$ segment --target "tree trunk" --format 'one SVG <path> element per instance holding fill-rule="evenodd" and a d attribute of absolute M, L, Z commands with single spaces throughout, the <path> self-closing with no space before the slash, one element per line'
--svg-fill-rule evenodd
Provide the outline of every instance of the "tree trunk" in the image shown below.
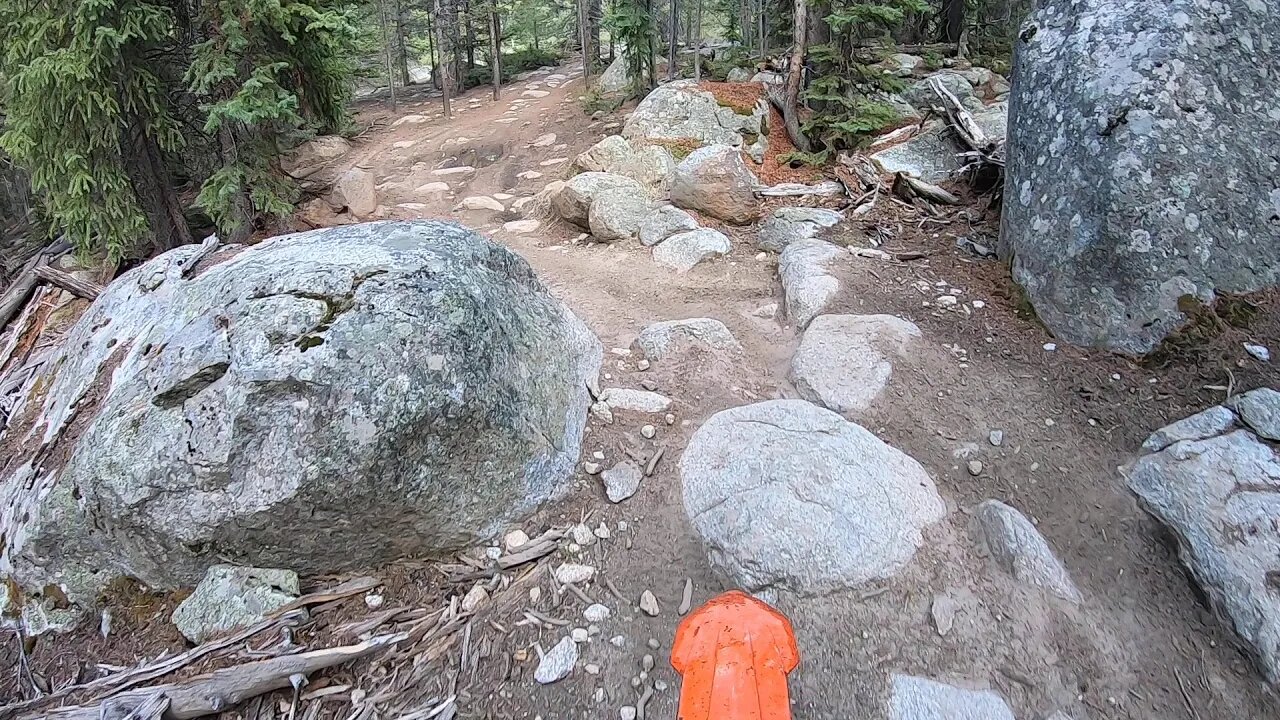
<path fill-rule="evenodd" d="M 475 69 L 475 32 L 472 20 L 472 12 L 470 0 L 466 0 L 463 9 L 465 16 L 465 31 L 464 35 L 467 45 L 466 51 L 467 63 L 467 68 L 469 71 Z"/>
<path fill-rule="evenodd" d="M 759 48 L 761 59 L 766 58 L 768 53 L 768 42 L 766 28 L 767 0 L 758 0 L 758 6 L 759 12 L 757 17 Z"/>
<path fill-rule="evenodd" d="M 603 16 L 602 0 L 589 0 L 588 9 L 588 15 L 589 31 L 588 38 L 590 43 L 591 59 L 593 63 L 598 62 L 600 57 L 601 33 L 601 23 Z"/>
<path fill-rule="evenodd" d="M 532 42 L 534 53 L 540 53 L 539 40 L 538 15 L 538 11 L 535 6 L 531 11 L 532 35 Z"/>
<path fill-rule="evenodd" d="M 406 47 L 406 33 L 404 17 L 404 9 L 401 0 L 395 0 L 395 24 L 401 82 L 401 87 L 407 87 L 412 83 L 409 68 L 409 60 Z"/>
<path fill-rule="evenodd" d="M 677 0 L 670 0 L 668 45 L 668 58 L 667 79 L 668 83 L 676 79 L 677 60 L 677 47 L 679 34 L 678 9 Z"/>
<path fill-rule="evenodd" d="M 702 33 L 703 29 L 702 24 L 702 9 L 704 0 L 694 0 L 695 4 L 694 12 L 695 16 L 694 21 L 694 33 L 695 37 L 694 44 L 694 77 L 695 81 L 701 81 L 701 59 Z"/>
<path fill-rule="evenodd" d="M 654 35 L 653 28 L 651 26 L 646 45 L 646 59 L 648 66 L 648 80 L 647 89 L 651 89 L 655 87 L 657 83 L 656 76 L 656 66 L 655 59 L 656 49 L 654 45 Z M 654 23 L 653 0 L 645 0 L 645 6 L 647 17 L 650 24 Z"/>
<path fill-rule="evenodd" d="M 151 254 L 156 254 L 193 241 L 192 237 L 163 155 L 155 140 L 145 132 L 146 120 L 135 113 L 130 113 L 129 126 L 126 131 L 132 151 L 124 159 L 124 165 L 140 207 L 147 217 L 151 232 Z M 248 202 L 248 189 L 243 187 L 236 202 Z M 251 214 L 246 224 L 252 231 Z"/>
<path fill-rule="evenodd" d="M 943 0 L 942 9 L 943 20 L 940 41 L 950 43 L 960 43 L 965 24 L 965 0 Z"/>
<path fill-rule="evenodd" d="M 794 42 L 789 64 L 783 110 L 784 122 L 788 134 L 794 145 L 803 152 L 811 152 L 808 141 L 801 131 L 797 113 L 806 52 L 807 14 L 806 0 L 794 0 Z"/>
<path fill-rule="evenodd" d="M 434 31 L 435 46 L 438 57 L 436 64 L 439 74 L 442 93 L 443 110 L 446 118 L 452 118 L 451 105 L 451 83 L 449 67 L 446 57 L 445 46 L 443 42 L 442 15 L 441 0 L 433 0 L 433 9 L 435 18 Z"/>
<path fill-rule="evenodd" d="M 589 35 L 588 4 L 590 0 L 577 0 L 578 37 L 581 50 L 584 82 L 589 83 L 592 76 L 592 63 L 590 55 L 588 39 Z"/>
<path fill-rule="evenodd" d="M 397 102 L 395 90 L 395 79 L 393 71 L 393 46 L 390 31 L 387 4 L 387 0 L 379 0 L 379 8 L 381 17 L 386 66 L 386 77 L 389 87 L 391 106 L 393 112 L 397 111 Z"/>
<path fill-rule="evenodd" d="M 497 6 L 496 0 L 491 0 L 490 11 L 490 47 L 493 90 L 493 98 L 496 102 L 500 97 L 501 87 L 501 37 L 500 18 Z"/>
<path fill-rule="evenodd" d="M 435 33 L 432 13 L 428 12 L 426 18 L 427 57 L 431 65 L 431 81 L 434 88 L 440 89 L 441 85 L 439 64 L 436 59 L 436 52 Z"/>

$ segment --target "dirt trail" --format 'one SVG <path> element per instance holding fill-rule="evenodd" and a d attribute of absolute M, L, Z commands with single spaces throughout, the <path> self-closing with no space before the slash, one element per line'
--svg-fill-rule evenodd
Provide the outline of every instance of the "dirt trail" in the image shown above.
<path fill-rule="evenodd" d="M 1153 522 L 1136 507 L 1117 472 L 1148 431 L 1217 400 L 1176 364 L 1154 371 L 1121 358 L 1066 349 L 1047 351 L 1045 331 L 1025 317 L 998 264 L 970 257 L 954 247 L 956 234 L 995 233 L 991 214 L 964 227 L 949 226 L 935 233 L 899 228 L 896 242 L 930 254 L 923 262 L 888 264 L 849 256 L 838 264 L 844 289 L 832 312 L 896 314 L 921 326 L 926 351 L 897 367 L 888 390 L 871 410 L 853 418 L 926 465 L 948 504 L 949 518 L 926 532 L 926 544 L 907 571 L 868 594 L 843 593 L 817 599 L 775 598 L 796 624 L 803 659 L 792 681 L 796 718 L 883 718 L 888 677 L 897 671 L 1000 692 L 1020 718 L 1039 719 L 1061 709 L 1078 718 L 1164 718 L 1277 717 L 1280 707 L 1225 627 L 1210 615 Z M 391 217 L 450 217 L 487 232 L 528 259 L 545 283 L 591 325 L 606 345 L 603 386 L 648 387 L 674 398 L 676 423 L 644 441 L 638 427 L 652 419 L 622 415 L 615 425 L 589 424 L 585 450 L 604 453 L 604 466 L 663 447 L 666 458 L 634 498 L 609 505 L 596 478 L 583 475 L 572 497 L 540 519 L 544 524 L 589 518 L 612 527 L 612 537 L 583 551 L 632 603 L 648 588 L 663 608 L 655 619 L 617 603 L 598 583 L 590 591 L 615 609 L 569 679 L 543 688 L 532 681 L 537 654 L 523 664 L 492 666 L 470 689 L 474 704 L 460 709 L 462 717 L 616 717 L 620 706 L 636 704 L 631 682 L 647 652 L 660 658 L 651 678 L 668 686 L 648 703 L 649 717 L 674 717 L 678 682 L 666 661 L 684 581 L 692 578 L 697 602 L 723 591 L 684 516 L 676 462 L 692 431 L 720 409 L 771 398 L 797 397 L 786 372 L 799 335 L 782 321 L 756 316 L 760 307 L 780 300 L 775 256 L 757 260 L 752 229 L 731 230 L 734 252 L 682 276 L 658 267 L 639 244 L 606 246 L 575 242 L 581 230 L 547 222 L 535 233 L 516 236 L 500 228 L 517 214 L 454 209 L 463 196 L 509 194 L 506 206 L 568 173 L 568 162 L 543 166 L 550 158 L 571 158 L 617 127 L 619 116 L 591 122 L 575 103 L 583 85 L 576 73 L 564 68 L 513 85 L 494 103 L 481 88 L 456 101 L 458 117 L 441 123 L 437 99 L 409 103 L 398 115 L 421 114 L 429 119 L 372 131 L 347 164 L 370 169 L 386 184 L 383 203 L 421 203 L 391 208 Z M 967 531 L 971 507 L 990 497 L 1013 504 L 1032 518 L 1059 553 L 1086 598 L 1079 608 L 1051 601 L 995 572 Z M 640 372 L 628 350 L 640 328 L 653 321 L 706 316 L 725 321 L 745 347 L 734 357 L 696 355 Z M 469 182 L 452 181 L 449 198 L 423 199 L 404 194 L 420 161 L 434 168 L 475 163 L 479 170 Z M 559 636 L 525 628 L 499 639 L 495 654 L 554 644 Z M 941 637 L 929 619 L 933 597 L 944 593 L 960 599 L 954 630 Z M 985 301 L 967 314 L 926 306 L 938 286 L 960 289 L 963 301 Z M 860 228 L 852 223 L 841 241 L 866 244 Z M 980 458 L 985 469 L 975 477 L 965 469 L 965 458 Z M 365 108 L 364 119 L 395 120 L 384 109 Z M 569 605 L 555 611 L 581 625 L 580 609 Z M 1005 432 L 1002 447 L 986 442 L 996 428 Z M 540 148 L 530 144 L 549 132 L 556 140 Z M 517 175 L 530 169 L 543 177 L 524 181 Z M 547 76 L 566 76 L 558 87 L 547 86 Z M 600 666 L 598 676 L 581 671 L 587 663 Z M 531 88 L 545 97 L 518 97 Z"/>

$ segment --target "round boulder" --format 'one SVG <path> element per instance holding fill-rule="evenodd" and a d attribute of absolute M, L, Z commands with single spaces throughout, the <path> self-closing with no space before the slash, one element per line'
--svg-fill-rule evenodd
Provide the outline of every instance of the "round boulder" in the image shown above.
<path fill-rule="evenodd" d="M 584 172 L 564 182 L 563 186 L 551 197 L 551 205 L 557 214 L 565 220 L 588 229 L 591 204 L 597 194 L 606 190 L 621 189 L 631 192 L 638 197 L 647 197 L 647 193 L 638 182 L 628 177 L 602 172 Z"/>
<path fill-rule="evenodd" d="M 760 216 L 760 204 L 755 195 L 755 188 L 759 183 L 755 176 L 747 167 L 738 148 L 725 145 L 714 145 L 693 151 L 677 167 L 673 176 L 670 191 L 671 202 L 681 208 L 694 210 L 727 222 L 740 225 L 750 224 Z"/>
<path fill-rule="evenodd" d="M 370 223 L 290 235 L 216 254 L 193 273 L 188 266 L 199 246 L 179 247 L 127 273 L 110 285 L 72 329 L 20 422 L 12 427 L 0 487 L 7 508 L 0 517 L 0 572 L 26 588 L 60 587 L 74 602 L 92 601 L 101 585 L 126 574 L 159 589 L 193 585 L 218 558 L 307 574 L 365 568 L 413 554 L 441 553 L 484 539 L 566 489 L 578 455 L 589 402 L 585 383 L 598 374 L 602 346 L 584 324 L 546 290 L 522 258 L 455 223 L 423 221 Z"/>
<path fill-rule="evenodd" d="M 893 576 L 911 560 L 922 541 L 923 528 L 944 518 L 945 506 L 923 466 L 860 426 L 803 400 L 776 400 L 720 411 L 695 432 L 679 463 L 685 510 L 707 547 L 711 563 L 745 589 L 783 588 L 799 594 L 825 593 Z"/>

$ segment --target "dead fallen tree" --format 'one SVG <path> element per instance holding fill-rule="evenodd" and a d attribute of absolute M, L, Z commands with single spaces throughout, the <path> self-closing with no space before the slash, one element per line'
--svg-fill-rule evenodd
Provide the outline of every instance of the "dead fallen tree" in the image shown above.
<path fill-rule="evenodd" d="M 962 172 L 967 172 L 973 185 L 981 191 L 1000 188 L 1003 183 L 1005 160 L 1005 139 L 988 137 L 972 116 L 937 77 L 929 79 L 929 86 L 939 98 L 947 123 L 966 150 L 958 154 L 964 161 Z"/>

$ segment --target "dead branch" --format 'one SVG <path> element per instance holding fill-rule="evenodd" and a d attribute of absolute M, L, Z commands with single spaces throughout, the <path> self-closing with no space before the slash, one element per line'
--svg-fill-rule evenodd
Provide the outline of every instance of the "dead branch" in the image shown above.
<path fill-rule="evenodd" d="M 77 296 L 91 301 L 97 298 L 104 288 L 98 284 L 81 280 L 68 273 L 57 269 L 49 265 L 38 265 L 33 272 L 36 278 L 48 282 Z"/>
<path fill-rule="evenodd" d="M 175 684 L 137 690 L 115 696 L 110 702 L 117 713 L 129 707 L 128 712 L 148 702 L 154 702 L 155 695 L 162 694 L 168 701 L 168 708 L 164 713 L 165 720 L 187 720 L 220 712 L 253 697 L 291 686 L 291 676 L 299 675 L 306 676 L 321 670 L 374 654 L 405 639 L 406 633 L 378 636 L 356 645 L 329 648 L 253 662 L 222 669 Z M 40 718 L 51 720 L 96 720 L 107 715 L 105 703 L 86 706 L 71 706 L 25 716 L 22 720 Z"/>
<path fill-rule="evenodd" d="M 894 193 L 905 200 L 910 201 L 915 197 L 934 203 L 949 205 L 959 205 L 963 202 L 956 196 L 943 188 L 900 172 L 895 174 L 893 189 Z"/>
<path fill-rule="evenodd" d="M 52 260 L 70 249 L 70 244 L 62 238 L 50 244 L 30 259 L 8 288 L 0 298 L 0 329 L 4 328 L 26 303 L 28 297 L 34 289 L 38 281 L 35 271 L 39 267 L 46 265 Z"/>
<path fill-rule="evenodd" d="M 216 251 L 220 243 L 219 237 L 215 234 L 209 236 L 203 240 L 199 249 L 192 257 L 187 260 L 181 274 L 182 277 L 187 278 L 191 277 L 200 262 L 207 257 Z"/>

